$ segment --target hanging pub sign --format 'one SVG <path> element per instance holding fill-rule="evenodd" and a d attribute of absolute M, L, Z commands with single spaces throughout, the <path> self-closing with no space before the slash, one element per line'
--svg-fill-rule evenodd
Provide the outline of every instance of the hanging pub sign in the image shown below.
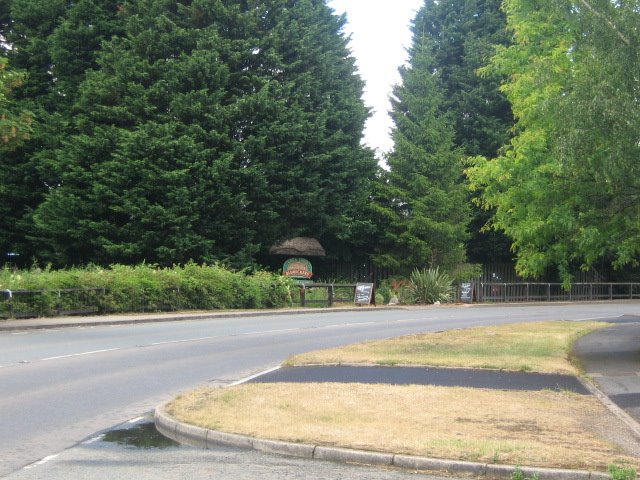
<path fill-rule="evenodd" d="M 291 258 L 284 262 L 283 269 L 283 275 L 289 277 L 299 279 L 310 279 L 313 277 L 312 264 L 307 260 L 303 258 Z"/>

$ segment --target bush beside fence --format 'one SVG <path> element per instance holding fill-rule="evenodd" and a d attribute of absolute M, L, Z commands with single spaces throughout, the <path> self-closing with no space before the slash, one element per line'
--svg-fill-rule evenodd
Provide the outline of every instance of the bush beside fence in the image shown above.
<path fill-rule="evenodd" d="M 94 268 L 61 270 L 35 269 L 14 272 L 6 268 L 0 271 L 0 317 L 52 316 L 66 314 L 145 312 L 163 311 L 255 308 L 276 308 L 291 305 L 291 282 L 282 276 L 262 271 L 251 274 L 230 271 L 220 266 L 201 266 L 193 264 L 168 268 L 158 268 L 150 265 L 128 266 L 117 265 L 108 269 Z"/>

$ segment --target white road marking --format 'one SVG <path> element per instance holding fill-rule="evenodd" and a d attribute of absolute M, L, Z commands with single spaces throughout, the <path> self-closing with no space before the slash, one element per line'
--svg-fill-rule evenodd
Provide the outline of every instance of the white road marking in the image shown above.
<path fill-rule="evenodd" d="M 83 445 L 89 445 L 96 442 L 101 440 L 104 436 L 102 433 L 101 435 L 99 435 L 83 442 Z"/>
<path fill-rule="evenodd" d="M 51 455 L 47 456 L 40 460 L 24 467 L 25 470 L 30 469 L 36 466 L 42 465 L 55 458 L 60 455 L 58 454 L 53 454 L 55 455 Z"/>
<path fill-rule="evenodd" d="M 85 352 L 70 354 L 58 356 L 49 357 L 41 359 L 43 361 L 47 361 L 60 359 L 73 357 L 90 355 L 107 352 L 120 350 L 120 348 L 112 348 L 110 349 L 105 349 Z"/>
<path fill-rule="evenodd" d="M 145 417 L 144 416 L 141 416 L 134 418 L 128 421 L 129 424 L 133 424 L 145 419 Z"/>
<path fill-rule="evenodd" d="M 244 378 L 230 384 L 227 386 L 236 386 L 247 382 L 255 378 L 262 376 L 280 369 L 281 367 L 282 366 L 278 366 L 271 368 L 261 372 L 255 374 Z"/>

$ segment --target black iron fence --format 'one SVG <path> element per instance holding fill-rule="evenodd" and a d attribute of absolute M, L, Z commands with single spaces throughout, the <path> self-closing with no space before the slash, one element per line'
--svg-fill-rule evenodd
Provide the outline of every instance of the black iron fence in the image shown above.
<path fill-rule="evenodd" d="M 474 296 L 476 301 L 483 303 L 498 302 L 522 302 L 541 301 L 545 302 L 560 301 L 585 301 L 633 299 L 640 299 L 640 283 L 612 283 L 598 282 L 574 283 L 569 288 L 565 288 L 562 283 L 544 283 L 520 282 L 512 283 L 490 282 L 480 282 Z"/>
<path fill-rule="evenodd" d="M 124 300 L 110 298 L 108 290 L 101 288 L 36 290 L 0 290 L 0 318 L 14 318 L 58 315 L 103 314 L 118 310 L 136 312 L 173 310 L 177 307 L 189 308 L 187 304 L 182 305 L 179 300 L 180 294 L 179 289 L 173 289 L 165 293 L 171 300 L 151 298 L 143 293 L 127 296 L 126 305 L 121 304 Z M 517 302 L 592 301 L 633 300 L 640 299 L 640 283 L 593 282 L 575 283 L 566 289 L 561 283 L 537 282 L 480 282 L 473 282 L 473 291 L 469 301 L 482 303 Z M 292 302 L 304 307 L 319 306 L 331 306 L 341 303 L 353 303 L 357 284 L 316 283 L 301 286 L 292 290 Z M 375 304 L 375 290 L 370 301 Z"/>

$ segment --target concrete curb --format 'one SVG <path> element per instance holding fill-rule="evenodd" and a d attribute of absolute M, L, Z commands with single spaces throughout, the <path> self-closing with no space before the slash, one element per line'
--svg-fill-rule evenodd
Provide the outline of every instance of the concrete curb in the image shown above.
<path fill-rule="evenodd" d="M 228 311 L 192 313 L 186 312 L 180 313 L 130 314 L 81 317 L 47 317 L 23 319 L 0 319 L 0 331 L 15 331 L 41 329 L 121 325 L 127 324 L 169 322 L 192 320 L 223 319 L 242 317 L 274 316 L 296 314 L 301 314 L 355 312 L 363 312 L 375 310 L 416 310 L 436 308 L 477 308 L 500 307 L 533 307 L 550 302 L 516 302 L 512 303 L 485 303 L 462 304 L 463 303 L 435 305 L 394 305 L 304 308 L 265 310 Z M 591 301 L 577 302 L 559 301 L 550 303 L 557 305 L 590 304 L 601 304 L 605 301 Z M 606 302 L 613 304 L 620 303 L 638 303 L 638 300 L 614 300 Z"/>
<path fill-rule="evenodd" d="M 596 384 L 587 377 L 581 376 L 575 376 L 592 395 L 598 399 L 603 405 L 628 427 L 633 436 L 640 440 L 640 426 L 636 420 L 634 419 L 621 408 L 617 405 L 603 392 L 596 386 Z"/>
<path fill-rule="evenodd" d="M 519 469 L 527 476 L 537 475 L 540 480 L 606 480 L 610 478 L 607 473 L 582 470 L 555 469 L 535 467 L 521 467 L 429 458 L 425 457 L 349 449 L 263 439 L 211 430 L 179 422 L 167 413 L 164 404 L 157 407 L 154 414 L 155 424 L 159 432 L 177 442 L 208 449 L 219 445 L 261 451 L 267 453 L 338 462 L 388 466 L 437 474 L 468 475 L 503 480 L 510 480 L 514 472 Z"/>

